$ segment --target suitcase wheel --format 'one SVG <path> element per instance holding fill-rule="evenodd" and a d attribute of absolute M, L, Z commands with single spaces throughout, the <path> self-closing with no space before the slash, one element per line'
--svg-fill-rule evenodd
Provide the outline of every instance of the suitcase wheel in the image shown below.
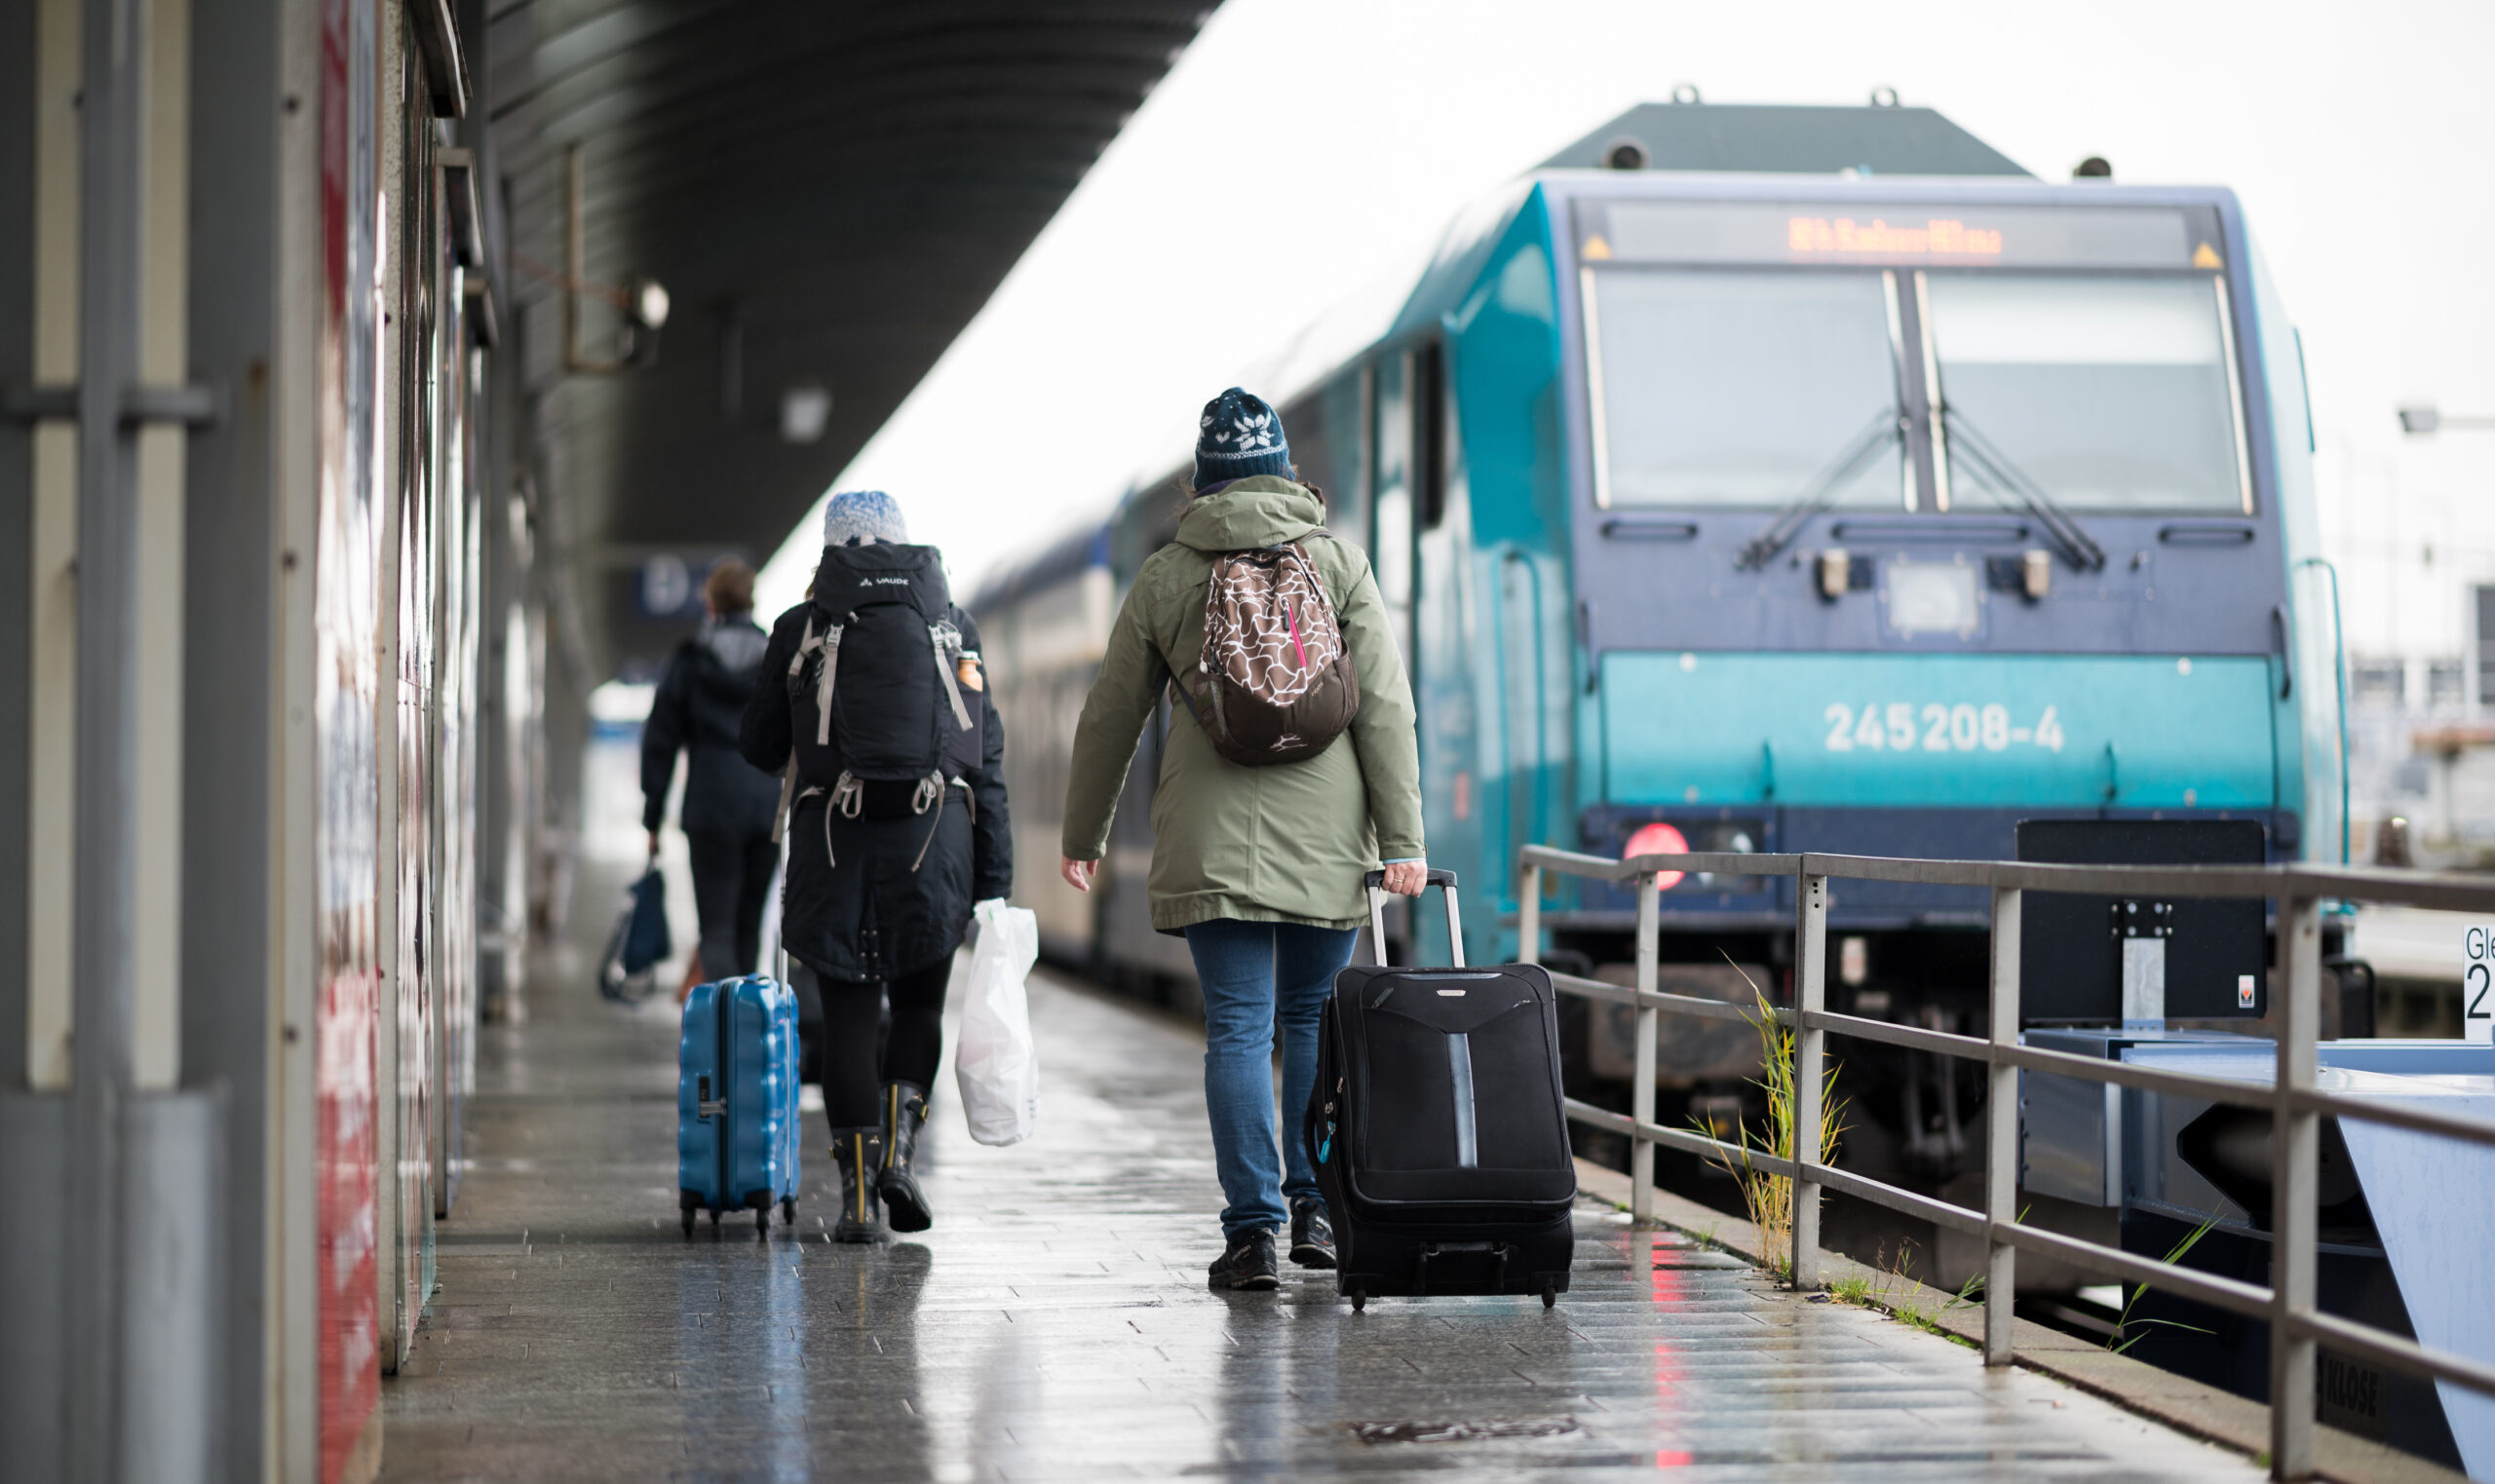
<path fill-rule="evenodd" d="M 781 1203 L 784 1225 L 793 1226 L 794 1221 L 795 1201 L 793 1198 L 785 1198 Z"/>
<path fill-rule="evenodd" d="M 709 1210 L 710 1224 L 714 1236 L 718 1233 L 721 1217 L 720 1209 L 711 1206 Z"/>
<path fill-rule="evenodd" d="M 688 1239 L 691 1237 L 695 1222 L 694 1208 L 688 1205 L 681 1209 L 681 1227 L 684 1237 Z"/>
<path fill-rule="evenodd" d="M 767 1202 L 755 1209 L 757 1237 L 761 1238 L 767 1238 L 769 1232 L 770 1204 Z"/>
<path fill-rule="evenodd" d="M 1542 1306 L 1547 1310 L 1555 1309 L 1556 1295 L 1555 1284 L 1547 1280 L 1541 1291 Z"/>
<path fill-rule="evenodd" d="M 1355 1288 L 1350 1295 L 1352 1306 L 1356 1313 L 1364 1311 L 1367 1297 L 1363 1291 Z"/>

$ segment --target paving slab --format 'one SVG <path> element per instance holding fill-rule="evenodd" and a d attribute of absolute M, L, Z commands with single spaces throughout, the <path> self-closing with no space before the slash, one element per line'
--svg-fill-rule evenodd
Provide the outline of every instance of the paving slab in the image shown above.
<path fill-rule="evenodd" d="M 476 1158 L 439 1245 L 440 1287 L 403 1372 L 384 1385 L 384 1479 L 673 1480 L 1467 1479 L 1670 1474 L 1694 1480 L 2251 1481 L 2264 1476 L 2251 1461 L 2034 1371 L 1987 1371 L 1965 1347 L 1858 1309 L 1785 1294 L 1749 1264 L 1675 1230 L 1631 1230 L 1599 1199 L 1581 1203 L 1574 1287 L 1549 1312 L 1535 1299 L 1377 1300 L 1356 1314 L 1324 1275 L 1289 1269 L 1279 1294 L 1218 1295 L 1204 1286 L 1220 1236 L 1195 1029 L 1041 972 L 1030 993 L 1044 1079 L 1041 1133 L 1023 1146 L 990 1150 L 969 1140 L 944 1070 L 923 1154 L 936 1229 L 864 1249 L 827 1241 L 828 1163 L 815 1135 L 796 1224 L 758 1239 L 750 1218 L 680 1237 L 673 1203 L 673 1007 L 617 1009 L 584 988 L 539 995 L 528 1024 L 484 1032 L 469 1146 Z"/>

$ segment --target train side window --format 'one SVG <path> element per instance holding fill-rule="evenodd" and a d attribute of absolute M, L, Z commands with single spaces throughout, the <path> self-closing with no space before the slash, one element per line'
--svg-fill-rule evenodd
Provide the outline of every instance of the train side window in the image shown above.
<path fill-rule="evenodd" d="M 1436 530 L 1445 514 L 1447 476 L 1447 432 L 1454 422 L 1448 413 L 1442 346 L 1435 342 L 1422 348 L 1414 357 L 1414 432 L 1420 529 Z"/>
<path fill-rule="evenodd" d="M 1413 455 L 1412 357 L 1406 352 L 1382 357 L 1375 368 L 1374 415 L 1373 527 L 1369 552 L 1382 597 L 1396 620 L 1400 633 L 1413 596 Z"/>

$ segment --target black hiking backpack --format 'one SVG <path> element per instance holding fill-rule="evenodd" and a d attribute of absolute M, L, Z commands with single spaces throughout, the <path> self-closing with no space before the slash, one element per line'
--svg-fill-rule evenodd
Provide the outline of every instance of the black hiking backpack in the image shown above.
<path fill-rule="evenodd" d="M 983 759 L 984 693 L 977 674 L 978 655 L 965 649 L 935 548 L 874 544 L 825 548 L 801 637 L 787 673 L 792 747 L 785 798 L 823 791 L 831 807 L 850 817 L 928 812 L 953 783 L 979 769 Z M 882 802 L 905 796 L 908 808 L 889 807 Z"/>

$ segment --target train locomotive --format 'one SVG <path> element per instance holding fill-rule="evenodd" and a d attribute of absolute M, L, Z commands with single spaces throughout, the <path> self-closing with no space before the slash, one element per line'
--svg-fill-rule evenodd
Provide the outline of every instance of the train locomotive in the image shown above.
<path fill-rule="evenodd" d="M 1266 393 L 1282 409 L 1303 478 L 1325 491 L 1332 532 L 1364 542 L 1414 677 L 1431 859 L 1461 873 L 1470 960 L 1516 956 L 1516 848 L 1538 842 L 1611 856 L 1667 849 L 2015 858 L 2021 821 L 2217 825 L 2258 859 L 2342 858 L 2346 841 L 2339 640 L 2313 511 L 2312 436 L 2299 342 L 2230 190 L 2039 180 L 1934 111 L 1910 108 L 1730 107 L 1690 102 L 1638 107 L 1466 210 L 1386 314 L 1329 331 L 1356 352 Z M 1008 728 L 1022 887 L 1051 956 L 1121 986 L 1182 1003 L 1193 990 L 1183 942 L 1152 933 L 1142 900 L 1157 749 L 1171 715 L 1148 729 L 1094 895 L 1064 890 L 1054 870 L 1065 754 L 1123 584 L 1174 528 L 1181 500 L 1173 468 L 984 589 L 975 601 Z M 1946 1029 L 1981 1026 L 1985 904 L 1967 892 L 1847 882 L 1830 907 L 1834 1008 Z M 1662 894 L 1666 988 L 1737 1001 L 1788 993 L 1790 881 L 1694 874 Z M 1848 1162 L 1945 1185 L 1966 1168 L 1977 1080 L 1913 1054 L 1866 1046 L 1849 1071 Z M 1741 1027 L 1682 1020 L 1666 1039 L 1664 1084 L 1699 1119 L 1733 1115 L 1759 1052 Z M 1633 903 L 1622 890 L 1561 883 L 1544 909 L 1548 960 L 1598 976 L 1627 975 Z M 1625 1107 L 1629 1024 L 1579 1007 L 1568 1069 L 1579 1094 Z M 1414 913 L 1397 952 L 1442 961 L 1441 924 Z M 2261 1015 L 2266 984 L 2238 1002 L 2233 975 L 2210 1014 Z"/>

